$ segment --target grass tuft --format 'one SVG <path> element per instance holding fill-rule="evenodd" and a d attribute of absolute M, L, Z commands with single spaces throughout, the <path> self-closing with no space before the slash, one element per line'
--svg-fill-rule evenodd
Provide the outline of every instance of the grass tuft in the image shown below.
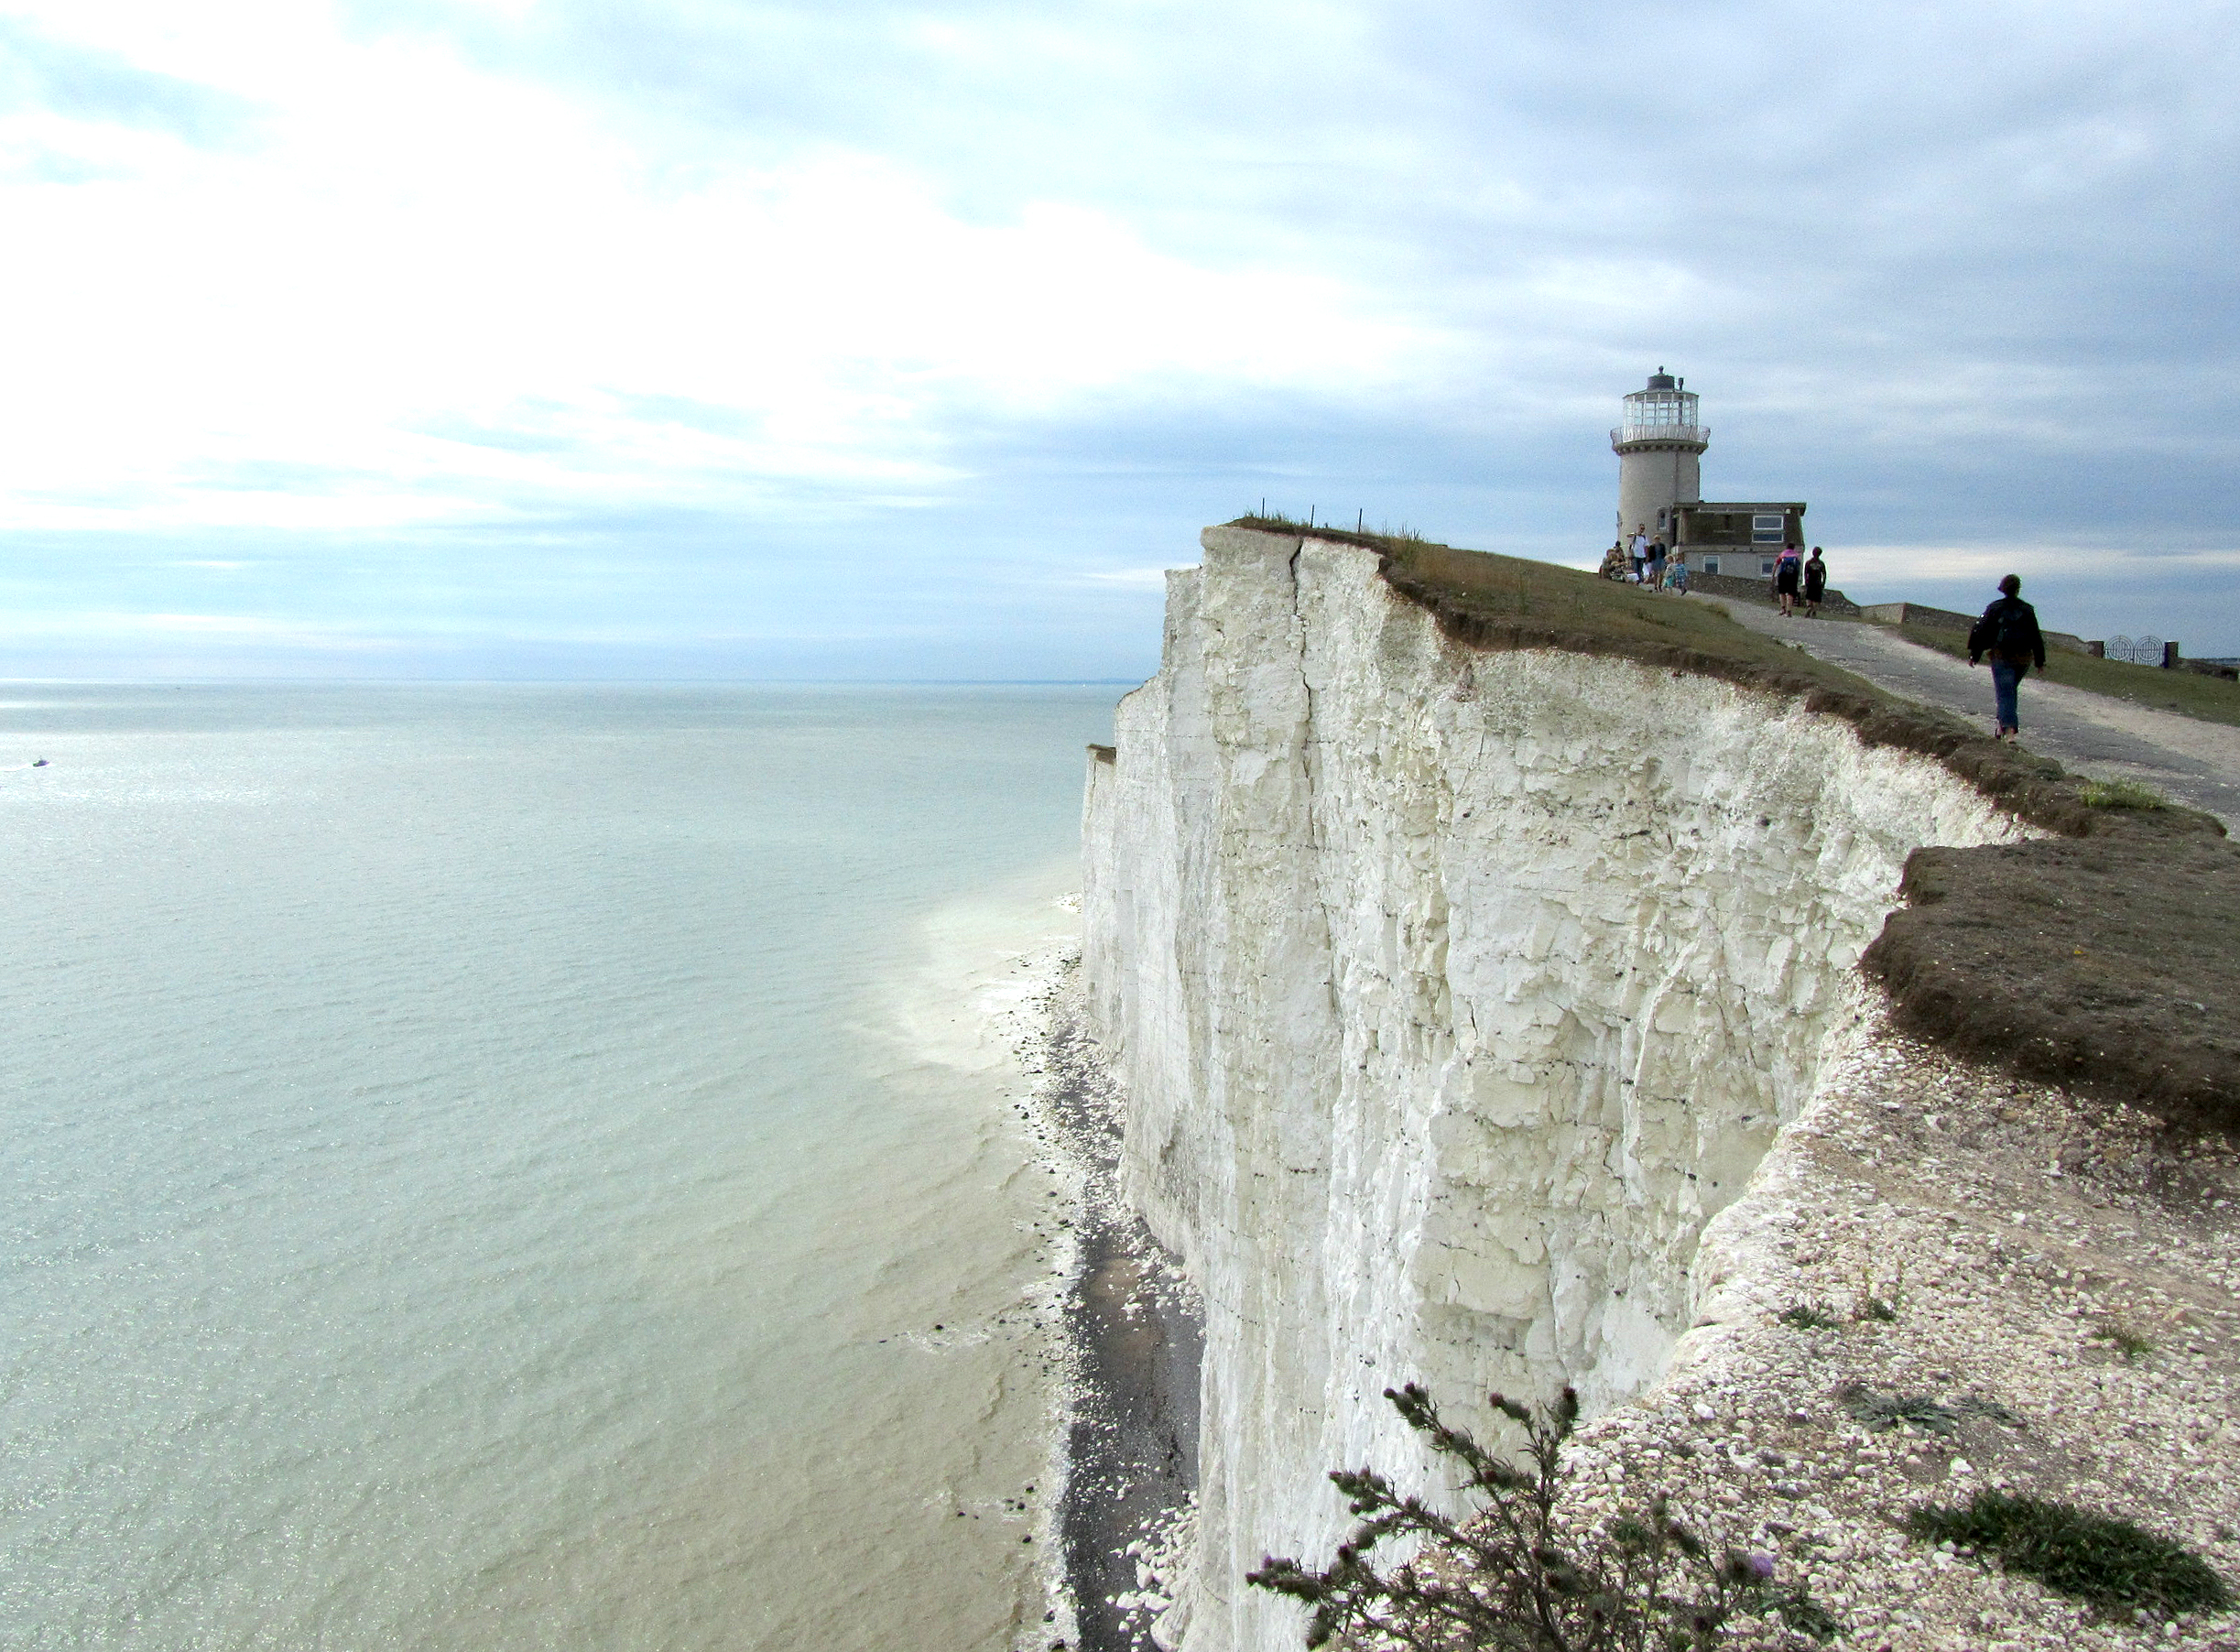
<path fill-rule="evenodd" d="M 1949 1541 L 1995 1555 L 2007 1569 L 2033 1578 L 2047 1587 L 2104 1609 L 2150 1609 L 2170 1614 L 2226 1608 L 2233 1599 L 2224 1582 L 2204 1560 L 2180 1545 L 2121 1519 L 2093 1514 L 2066 1505 L 1995 1491 L 1983 1491 L 1963 1507 L 1927 1505 L 1909 1512 L 1903 1524 L 1911 1535 L 1929 1542 Z"/>
<path fill-rule="evenodd" d="M 1925 1395 L 1879 1394 L 1863 1385 L 1854 1383 L 1838 1389 L 1838 1399 L 1845 1413 L 1872 1431 L 1887 1431 L 1901 1423 L 1909 1424 L 1928 1433 L 1942 1437 L 1956 1433 L 1961 1414 Z"/>
<path fill-rule="evenodd" d="M 2168 799 L 2142 784 L 2128 780 L 2104 780 L 2093 779 L 2083 782 L 2080 793 L 2081 799 L 2086 806 L 2098 809 L 2160 810 L 2169 807 Z"/>
<path fill-rule="evenodd" d="M 2126 1363 L 2136 1364 L 2137 1360 L 2155 1352 L 2156 1344 L 2152 1339 L 2120 1319 L 2110 1318 L 2102 1321 L 2092 1331 L 2093 1340 L 2107 1342 L 2122 1354 Z"/>
<path fill-rule="evenodd" d="M 1843 1322 L 1827 1305 L 1816 1302 L 1791 1306 L 1781 1310 L 1777 1317 L 1780 1322 L 1793 1328 L 1808 1330 L 1839 1329 Z"/>

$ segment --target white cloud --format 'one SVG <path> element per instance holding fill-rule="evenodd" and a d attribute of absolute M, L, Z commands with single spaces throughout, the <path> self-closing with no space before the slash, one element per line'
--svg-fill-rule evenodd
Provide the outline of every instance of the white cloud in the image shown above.
<path fill-rule="evenodd" d="M 17 155 L 70 152 L 104 178 L 70 188 L 16 176 L 0 189 L 14 240 L 40 253 L 0 266 L 0 305 L 41 323 L 18 334 L 0 428 L 0 524 L 17 527 L 152 525 L 345 530 L 506 515 L 516 504 L 684 496 L 752 506 L 757 477 L 908 491 L 949 481 L 936 415 L 1029 416 L 1131 381 L 1162 378 L 1286 384 L 1332 374 L 1387 377 L 1424 341 L 1365 313 L 1338 281 L 1310 272 L 1208 270 L 1157 252 L 1110 213 L 1058 202 L 1031 204 L 1005 223 L 968 223 L 941 207 L 939 183 L 892 161 L 812 146 L 779 165 L 720 170 L 680 186 L 654 174 L 593 107 L 549 88 L 478 73 L 428 40 L 352 41 L 319 27 L 317 9 L 235 2 L 192 11 L 116 4 L 49 11 L 49 23 L 175 76 L 204 76 L 266 108 L 265 141 L 252 152 L 197 150 L 167 136 L 28 110 L 0 123 L 0 143 Z M 565 437 L 542 453 L 431 439 L 427 430 L 461 419 Z M 723 431 L 645 414 L 659 399 L 684 399 L 734 416 Z"/>
<path fill-rule="evenodd" d="M 1146 567 L 1131 569 L 1085 571 L 1080 577 L 1086 582 L 1133 591 L 1164 592 L 1169 569 L 1165 567 Z"/>
<path fill-rule="evenodd" d="M 1973 580 L 2000 561 L 2077 579 L 2222 537 L 2236 436 L 2223 413 L 2235 363 L 2239 46 L 2222 0 L 2137 8 L 2089 0 L 1860 12 L 1767 0 L 1714 7 L 1551 7 L 1524 0 L 1094 0 L 1028 16 L 1008 0 L 938 0 L 914 10 L 835 0 L 0 0 L 0 53 L 35 29 L 63 70 L 5 82 L 94 89 L 0 109 L 0 203 L 19 255 L 0 265 L 0 299 L 17 319 L 0 419 L 0 520 L 49 558 L 27 603 L 73 614 L 128 565 L 146 608 L 202 607 L 186 562 L 253 560 L 224 603 L 353 618 L 388 603 L 425 632 L 447 606 L 549 637 L 627 604 L 650 630 L 807 634 L 832 590 L 799 569 L 854 569 L 875 592 L 909 581 L 928 630 L 988 625 L 996 584 L 1030 592 L 1051 635 L 1112 635 L 1110 592 L 1157 589 L 1144 559 L 1260 497 L 1419 525 L 1437 538 L 1591 560 L 1610 517 L 1615 398 L 1659 362 L 1689 375 L 1718 433 L 1704 480 L 1714 495 L 1808 496 L 1819 531 L 1862 578 Z M 2228 564 L 2201 552 L 2202 608 L 2239 625 Z M 1644 89 L 1748 83 L 1752 95 L 1699 106 Z"/>
<path fill-rule="evenodd" d="M 181 642 L 231 648 L 291 648 L 330 653 L 383 653 L 398 647 L 397 640 L 367 628 L 242 614 L 80 611 L 43 614 L 0 616 L 0 639 L 16 647 L 58 644 L 158 647 Z"/>
<path fill-rule="evenodd" d="M 2008 571 L 2041 576 L 2105 575 L 2126 563 L 2166 576 L 2191 573 L 2222 581 L 2240 572 L 2240 548 L 2144 548 L 2134 546 L 2017 541 L 1952 545 L 1844 545 L 1829 552 L 1839 585 L 1844 577 L 1896 581 L 1910 579 L 1943 581 L 1979 578 L 1988 589 Z"/>

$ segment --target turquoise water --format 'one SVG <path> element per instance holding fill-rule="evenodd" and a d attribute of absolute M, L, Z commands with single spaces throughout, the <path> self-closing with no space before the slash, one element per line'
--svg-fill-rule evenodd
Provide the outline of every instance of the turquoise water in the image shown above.
<path fill-rule="evenodd" d="M 1018 1081 L 980 1016 L 1033 945 L 1068 929 L 1083 742 L 1106 737 L 1110 688 L 0 687 L 0 875 L 14 931 L 0 970 L 0 1643 L 13 1647 L 999 1648 L 1041 1626 L 1037 1516 L 1047 1462 L 1045 1172 L 1003 1099 Z"/>

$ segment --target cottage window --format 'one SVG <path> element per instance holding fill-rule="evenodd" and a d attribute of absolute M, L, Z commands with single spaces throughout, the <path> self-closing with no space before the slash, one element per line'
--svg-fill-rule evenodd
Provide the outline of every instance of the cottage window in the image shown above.
<path fill-rule="evenodd" d="M 1752 543 L 1779 545 L 1785 543 L 1785 516 L 1779 513 L 1759 513 L 1752 516 Z"/>

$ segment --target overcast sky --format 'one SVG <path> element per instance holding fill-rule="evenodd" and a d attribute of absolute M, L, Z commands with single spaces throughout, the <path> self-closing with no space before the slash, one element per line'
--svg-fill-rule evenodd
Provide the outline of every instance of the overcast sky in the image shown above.
<path fill-rule="evenodd" d="M 1587 564 L 1613 537 L 1617 398 L 1664 364 L 1703 396 L 1709 496 L 1804 498 L 1838 582 L 1855 597 L 1981 605 L 2010 568 L 2061 629 L 2179 636 L 2190 654 L 2240 654 L 2239 5 L 2191 0 L 1881 5 L 1343 0 L 934 0 L 918 6 L 838 0 L 0 0 L 0 287 L 8 325 L 0 430 L 0 674 L 1133 678 L 1156 665 L 1159 568 L 1195 560 L 1197 527 L 1257 507 L 1414 528 L 1453 543 Z"/>

